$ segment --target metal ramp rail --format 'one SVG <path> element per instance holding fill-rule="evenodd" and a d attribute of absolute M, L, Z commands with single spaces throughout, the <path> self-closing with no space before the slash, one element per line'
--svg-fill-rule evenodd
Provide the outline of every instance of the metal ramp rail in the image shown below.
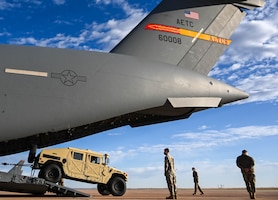
<path fill-rule="evenodd" d="M 55 193 L 59 196 L 78 197 L 90 197 L 90 195 L 71 188 L 70 188 L 47 181 L 45 179 L 34 177 L 28 176 L 24 176 L 23 177 L 21 168 L 24 164 L 24 163 L 23 159 L 17 164 L 15 164 L 13 168 L 8 172 L 1 172 L 0 170 L 0 190 L 4 191 L 15 192 L 24 193 L 28 193 L 36 195 L 43 195 L 47 192 L 50 192 Z"/>
<path fill-rule="evenodd" d="M 45 185 L 47 186 L 49 192 L 51 192 L 55 193 L 59 196 L 63 196 L 76 197 L 90 197 L 90 195 L 77 190 L 60 185 L 47 181 L 45 181 Z"/>

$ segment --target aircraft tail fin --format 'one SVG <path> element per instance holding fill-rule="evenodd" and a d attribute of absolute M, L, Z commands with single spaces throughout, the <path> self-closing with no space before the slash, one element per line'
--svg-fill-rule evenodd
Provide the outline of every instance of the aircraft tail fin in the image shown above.
<path fill-rule="evenodd" d="M 15 164 L 13 168 L 9 170 L 8 174 L 9 173 L 10 174 L 14 174 L 21 175 L 23 171 L 22 172 L 22 167 L 24 164 L 24 160 L 20 160 L 17 164 Z"/>
<path fill-rule="evenodd" d="M 264 0 L 164 0 L 141 22 L 116 46 L 110 52 L 115 53 L 141 57 L 167 63 L 185 68 L 204 74 L 208 73 L 231 42 L 230 37 L 245 15 L 244 9 L 252 9 L 256 7 L 260 7 L 264 5 Z"/>

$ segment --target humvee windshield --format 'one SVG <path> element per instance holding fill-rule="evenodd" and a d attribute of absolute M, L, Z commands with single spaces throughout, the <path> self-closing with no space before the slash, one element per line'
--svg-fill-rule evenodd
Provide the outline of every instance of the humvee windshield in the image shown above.
<path fill-rule="evenodd" d="M 109 163 L 109 158 L 108 154 L 104 154 L 103 160 L 103 164 L 106 165 L 110 164 Z"/>

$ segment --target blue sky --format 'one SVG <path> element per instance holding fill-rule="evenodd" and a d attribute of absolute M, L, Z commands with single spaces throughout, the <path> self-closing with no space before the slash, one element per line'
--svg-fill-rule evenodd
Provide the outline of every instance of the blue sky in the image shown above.
<path fill-rule="evenodd" d="M 136 128 L 131 128 L 127 126 L 104 132 L 74 141 L 61 144 L 53 147 L 76 147 L 90 149 L 110 154 L 110 164 L 129 173 L 128 188 L 166 188 L 166 182 L 163 173 L 164 158 L 163 151 L 165 147 L 170 148 L 170 153 L 174 156 L 178 188 L 193 188 L 191 166 L 196 167 L 200 177 L 200 185 L 204 188 L 215 188 L 221 185 L 225 187 L 245 187 L 239 170 L 235 164 L 235 160 L 243 149 L 247 149 L 256 162 L 257 187 L 278 187 L 278 159 L 277 155 L 278 149 L 278 88 L 278 0 L 266 0 L 266 6 L 262 9 L 257 9 L 249 13 L 232 36 L 233 42 L 210 73 L 209 75 L 215 78 L 244 90 L 250 94 L 249 99 L 215 109 L 211 109 L 193 114 L 189 119 Z M 101 51 L 107 52 L 119 42 L 136 24 L 160 2 L 159 0 L 89 0 L 84 1 L 62 0 L 45 1 L 41 0 L 8 1 L 0 0 L 0 44 L 14 44 Z M 27 159 L 27 151 L 23 153 L 2 157 L 0 161 L 14 163 L 21 159 Z M 91 187 L 91 185 L 70 181 L 66 181 L 67 186 L 76 187 Z M 29 176 L 30 168 L 24 166 L 24 173 Z M 7 171 L 10 167 L 0 166 L 0 170 Z"/>

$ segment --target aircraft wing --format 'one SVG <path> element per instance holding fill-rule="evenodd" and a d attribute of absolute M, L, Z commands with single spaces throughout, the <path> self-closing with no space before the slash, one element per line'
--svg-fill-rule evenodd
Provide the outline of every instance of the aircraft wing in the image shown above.
<path fill-rule="evenodd" d="M 230 37 L 245 15 L 244 9 L 252 9 L 256 7 L 260 7 L 264 5 L 264 0 L 199 0 L 164 0 L 137 26 L 131 31 L 129 35 L 122 40 L 111 52 L 121 54 L 136 56 L 167 63 L 195 71 L 207 75 L 208 73 L 218 60 L 225 50 L 231 43 Z"/>

